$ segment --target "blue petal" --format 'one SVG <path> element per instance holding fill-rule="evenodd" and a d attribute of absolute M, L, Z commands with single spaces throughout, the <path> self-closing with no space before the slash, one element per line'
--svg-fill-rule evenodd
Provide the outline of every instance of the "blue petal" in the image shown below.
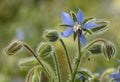
<path fill-rule="evenodd" d="M 71 34 L 75 31 L 71 28 L 68 28 L 63 32 L 60 34 L 64 37 L 69 37 L 71 35 L 73 35 Z"/>
<path fill-rule="evenodd" d="M 85 17 L 81 10 L 79 8 L 78 12 L 77 17 L 78 24 L 80 24 L 84 21 Z"/>
<path fill-rule="evenodd" d="M 86 44 L 86 39 L 84 35 L 83 34 L 82 32 L 80 36 L 80 41 L 84 47 Z"/>
<path fill-rule="evenodd" d="M 18 29 L 16 31 L 16 38 L 19 40 L 24 40 L 25 38 L 25 34 L 22 30 Z"/>
<path fill-rule="evenodd" d="M 85 24 L 84 23 L 83 28 L 89 29 L 98 27 L 99 25 L 93 22 L 89 22 Z"/>
<path fill-rule="evenodd" d="M 74 26 L 74 22 L 71 16 L 67 13 L 63 12 L 62 15 L 62 20 L 63 24 L 69 25 L 70 26 Z"/>
<path fill-rule="evenodd" d="M 120 60 L 116 60 L 119 62 L 120 64 Z"/>
<path fill-rule="evenodd" d="M 116 73 L 114 74 L 110 74 L 110 77 L 115 78 L 113 79 L 117 79 L 120 78 L 120 73 Z"/>

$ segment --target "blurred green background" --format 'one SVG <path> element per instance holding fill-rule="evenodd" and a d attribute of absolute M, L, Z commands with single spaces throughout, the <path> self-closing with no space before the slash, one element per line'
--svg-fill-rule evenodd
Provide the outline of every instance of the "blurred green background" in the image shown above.
<path fill-rule="evenodd" d="M 95 38 L 102 37 L 113 42 L 116 46 L 117 52 L 115 57 L 116 58 L 110 61 L 111 62 L 106 61 L 103 55 L 97 56 L 93 56 L 91 57 L 91 61 L 84 61 L 83 66 L 84 67 L 90 69 L 93 73 L 97 72 L 101 72 L 107 69 L 107 68 L 116 67 L 120 64 L 116 61 L 120 58 L 119 54 L 120 52 L 119 50 L 120 46 L 120 36 L 119 38 L 120 30 L 120 0 L 0 0 L 0 82 L 24 82 L 27 71 L 23 70 L 20 70 L 19 66 L 17 64 L 18 60 L 25 57 L 30 56 L 26 49 L 25 50 L 17 55 L 13 56 L 7 56 L 2 54 L 3 49 L 13 40 L 15 39 L 19 39 L 24 41 L 28 43 L 35 50 L 38 44 L 43 41 L 42 35 L 44 30 L 47 29 L 56 29 L 59 31 L 63 31 L 64 29 L 65 28 L 58 26 L 62 23 L 61 20 L 61 12 L 63 11 L 68 12 L 72 10 L 76 12 L 79 10 L 76 8 L 79 8 L 84 12 L 87 17 L 91 17 L 95 16 L 98 19 L 105 19 L 111 22 L 109 28 L 110 29 L 102 34 L 97 34 L 99 35 L 94 34 L 95 37 L 91 36 L 88 36 L 87 39 L 89 41 Z M 69 53 L 71 53 L 70 56 L 74 56 L 71 54 L 76 50 L 74 42 L 73 41 L 71 45 L 68 44 L 70 44 L 69 40 L 73 38 L 69 38 L 67 39 L 63 39 L 68 43 L 66 44 L 70 51 Z M 63 57 L 60 56 L 61 61 Z M 24 37 L 21 36 L 22 33 Z"/>

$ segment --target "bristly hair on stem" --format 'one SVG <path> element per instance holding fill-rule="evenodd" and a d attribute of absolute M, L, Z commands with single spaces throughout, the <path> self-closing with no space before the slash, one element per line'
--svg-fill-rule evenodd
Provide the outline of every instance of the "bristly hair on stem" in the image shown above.
<path fill-rule="evenodd" d="M 77 61 L 74 66 L 75 66 L 73 70 L 72 78 L 72 82 L 74 82 L 76 75 L 79 67 L 79 63 L 80 65 L 82 55 L 81 50 L 81 46 L 80 41 L 78 36 L 78 55 L 77 59 L 78 57 Z"/>
<path fill-rule="evenodd" d="M 34 57 L 35 57 L 42 67 L 42 68 L 46 74 L 49 80 L 51 80 L 51 78 L 47 70 L 39 58 L 38 58 L 36 53 L 25 43 L 22 45 L 31 52 Z"/>
<path fill-rule="evenodd" d="M 61 39 L 59 39 L 63 47 L 66 54 L 66 56 L 68 63 L 71 75 L 72 75 L 72 69 L 70 57 L 68 53 L 67 49 L 63 40 Z"/>
<path fill-rule="evenodd" d="M 59 66 L 56 54 L 55 53 L 54 51 L 53 53 L 53 58 L 55 62 L 57 72 L 58 78 L 58 82 L 61 82 L 61 78 Z"/>

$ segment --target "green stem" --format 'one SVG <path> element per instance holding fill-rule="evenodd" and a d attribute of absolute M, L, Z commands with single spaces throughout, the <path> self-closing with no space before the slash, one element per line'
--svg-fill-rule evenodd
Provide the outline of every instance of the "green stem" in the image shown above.
<path fill-rule="evenodd" d="M 102 42 L 104 43 L 108 42 L 104 39 L 100 39 L 102 38 L 94 40 L 87 45 L 82 51 L 83 52 L 93 45 L 93 44 L 97 42 Z"/>
<path fill-rule="evenodd" d="M 56 68 L 58 76 L 58 80 L 60 81 L 57 82 L 61 82 L 60 72 L 59 67 L 59 66 L 56 54 L 54 53 L 56 52 L 53 52 L 53 56 L 55 61 Z"/>
<path fill-rule="evenodd" d="M 65 51 L 68 63 L 71 75 L 72 75 L 72 68 L 71 64 L 70 57 L 68 54 L 67 49 L 62 39 L 60 39 L 60 41 Z"/>
<path fill-rule="evenodd" d="M 74 82 L 77 72 L 77 70 L 78 70 L 81 59 L 82 54 L 81 51 L 81 47 L 79 37 L 78 38 L 78 53 L 77 62 L 75 62 L 75 66 L 74 71 L 72 77 L 72 82 Z"/>
<path fill-rule="evenodd" d="M 26 77 L 26 81 L 24 82 L 29 82 L 30 80 L 30 78 L 34 70 L 34 68 L 32 68 L 28 73 Z"/>
<path fill-rule="evenodd" d="M 32 53 L 32 54 L 37 60 L 42 67 L 47 76 L 50 81 L 51 79 L 51 78 L 47 70 L 40 59 L 39 61 L 39 58 L 38 58 L 36 53 L 29 47 L 31 46 L 29 46 L 25 43 L 22 45 Z"/>

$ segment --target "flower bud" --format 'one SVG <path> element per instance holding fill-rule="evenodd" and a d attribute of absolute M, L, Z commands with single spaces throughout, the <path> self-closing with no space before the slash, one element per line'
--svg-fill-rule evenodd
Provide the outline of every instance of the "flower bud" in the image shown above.
<path fill-rule="evenodd" d="M 90 82 L 99 82 L 99 78 L 100 74 L 96 73 L 97 74 L 92 74 L 92 79 L 91 77 Z"/>
<path fill-rule="evenodd" d="M 95 28 L 92 28 L 91 31 L 95 33 L 99 33 L 107 30 L 109 25 L 109 22 L 104 20 L 100 21 L 98 21 L 95 23 L 99 25 L 99 26 Z"/>
<path fill-rule="evenodd" d="M 89 51 L 93 54 L 100 54 L 102 52 L 101 49 L 101 44 L 95 44 L 89 48 Z"/>
<path fill-rule="evenodd" d="M 43 58 L 49 56 L 53 50 L 53 49 L 52 45 L 46 42 L 42 42 L 38 47 L 37 50 L 37 54 L 41 57 Z"/>
<path fill-rule="evenodd" d="M 99 79 L 101 80 L 98 82 L 105 82 L 106 77 L 110 74 L 116 71 L 115 68 L 110 68 L 106 70 L 105 70 L 101 75 Z M 107 82 L 109 82 L 108 80 Z"/>
<path fill-rule="evenodd" d="M 81 79 L 82 81 L 83 82 L 88 81 L 89 78 L 92 78 L 90 71 L 86 69 L 81 69 L 81 70 L 77 72 L 77 78 Z M 80 82 L 80 81 L 79 80 L 79 82 Z"/>
<path fill-rule="evenodd" d="M 14 40 L 16 41 L 14 41 L 8 45 L 8 46 L 4 51 L 5 54 L 9 55 L 13 55 L 17 53 L 22 47 L 22 42 L 20 41 Z"/>
<path fill-rule="evenodd" d="M 102 48 L 104 54 L 107 60 L 108 59 L 109 60 L 113 58 L 115 55 L 116 50 L 114 45 L 110 42 L 108 42 L 104 44 Z"/>
<path fill-rule="evenodd" d="M 44 33 L 44 38 L 51 42 L 54 42 L 58 40 L 59 38 L 59 33 L 55 30 L 46 30 Z"/>

